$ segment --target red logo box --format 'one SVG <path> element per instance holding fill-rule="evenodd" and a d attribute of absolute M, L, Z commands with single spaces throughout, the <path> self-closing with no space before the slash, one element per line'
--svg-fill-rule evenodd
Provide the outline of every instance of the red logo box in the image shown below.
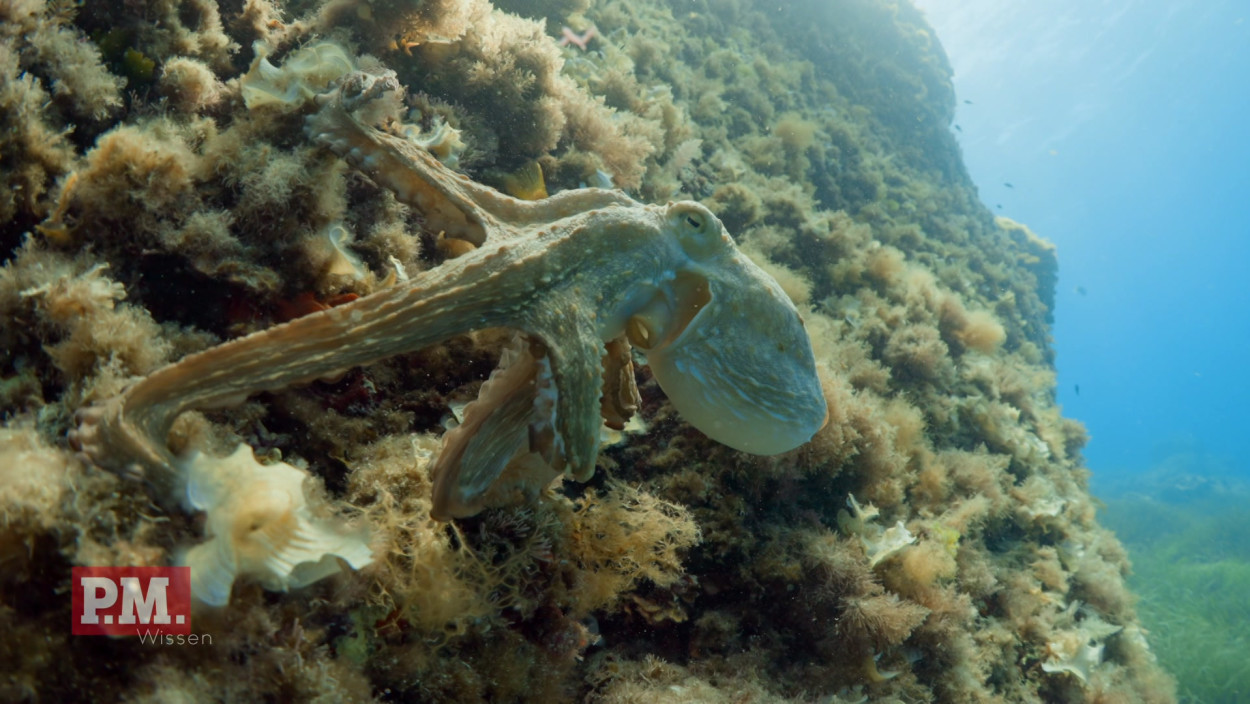
<path fill-rule="evenodd" d="M 72 634 L 79 635 L 139 636 L 174 635 L 189 635 L 191 631 L 190 567 L 73 567 L 72 572 L 73 608 Z"/>

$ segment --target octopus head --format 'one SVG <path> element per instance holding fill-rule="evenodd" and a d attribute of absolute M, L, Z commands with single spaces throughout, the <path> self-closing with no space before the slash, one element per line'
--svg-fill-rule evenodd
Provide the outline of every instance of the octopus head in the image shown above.
<path fill-rule="evenodd" d="M 738 250 L 717 217 L 697 203 L 683 202 L 668 206 L 668 229 L 685 253 L 689 263 L 657 287 L 657 294 L 628 319 L 625 330 L 630 342 L 644 353 L 658 383 L 683 417 L 710 438 L 738 450 L 766 456 L 788 451 L 810 440 L 827 420 L 827 407 L 817 375 L 810 341 L 796 308 L 776 282 Z"/>

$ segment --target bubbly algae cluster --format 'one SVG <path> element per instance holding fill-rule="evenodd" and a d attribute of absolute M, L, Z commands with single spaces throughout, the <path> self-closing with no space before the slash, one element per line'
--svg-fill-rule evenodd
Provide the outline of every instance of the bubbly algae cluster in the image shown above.
<path fill-rule="evenodd" d="M 1157 666 L 1122 580 L 1129 565 L 1120 543 L 1097 523 L 1080 455 L 1086 432 L 1056 408 L 1048 331 L 1056 267 L 1054 249 L 1017 223 L 992 217 L 978 201 L 949 130 L 954 102 L 945 55 L 914 7 L 886 0 L 818 1 L 488 0 L 155 0 L 146 3 L 7 0 L 0 5 L 0 414 L 0 701 L 94 701 L 1173 702 L 1173 683 Z M 235 472 L 192 478 L 181 494 L 86 463 L 69 445 L 76 414 L 186 354 L 393 286 L 462 254 L 468 246 L 303 134 L 320 95 L 356 69 L 393 72 L 402 90 L 388 107 L 387 127 L 474 179 L 528 199 L 587 186 L 622 189 L 641 201 L 698 200 L 712 209 L 755 262 L 775 278 L 803 314 L 828 407 L 828 423 L 801 448 L 766 459 L 729 450 L 683 423 L 643 365 L 634 368 L 639 418 L 605 434 L 595 476 L 587 484 L 557 481 L 529 500 L 445 523 L 431 519 L 431 462 L 506 346 L 507 331 L 488 330 L 338 375 L 179 417 L 167 439 L 173 452 L 226 454 L 246 443 Z M 193 625 L 213 643 L 177 647 L 70 634 L 71 566 L 184 564 L 228 566 L 202 586 Z M 285 491 L 302 498 L 291 514 L 340 543 L 301 572 L 233 546 L 220 508 Z"/>

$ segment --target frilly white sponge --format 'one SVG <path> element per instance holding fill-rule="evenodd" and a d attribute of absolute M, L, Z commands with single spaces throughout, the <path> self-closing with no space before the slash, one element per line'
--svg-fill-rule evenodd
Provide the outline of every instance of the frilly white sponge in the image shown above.
<path fill-rule="evenodd" d="M 234 579 L 241 574 L 257 579 L 265 588 L 278 592 L 301 587 L 340 571 L 338 557 L 357 570 L 373 561 L 365 529 L 352 530 L 327 517 L 316 514 L 304 489 L 309 473 L 283 462 L 265 466 L 256 461 L 249 446 L 241 443 L 231 456 L 220 458 L 196 452 L 182 463 L 186 478 L 187 500 L 192 508 L 207 512 L 207 532 L 211 539 L 188 550 L 181 563 L 191 567 L 192 594 L 201 602 L 219 607 L 228 603 Z"/>
<path fill-rule="evenodd" d="M 266 59 L 270 51 L 268 45 L 258 41 L 252 46 L 256 57 L 247 74 L 240 78 L 240 90 L 245 104 L 250 110 L 263 106 L 275 106 L 281 108 L 297 107 L 325 89 L 333 81 L 354 69 L 354 61 L 341 46 L 329 41 L 318 42 L 292 52 L 279 69 Z"/>

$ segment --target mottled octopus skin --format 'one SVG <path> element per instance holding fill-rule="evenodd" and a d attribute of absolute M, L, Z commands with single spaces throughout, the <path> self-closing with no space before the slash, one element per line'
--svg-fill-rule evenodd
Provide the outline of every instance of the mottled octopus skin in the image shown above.
<path fill-rule="evenodd" d="M 806 442 L 824 423 L 827 412 L 808 339 L 795 308 L 776 283 L 738 251 L 716 216 L 696 202 L 643 205 L 619 191 L 596 189 L 566 191 L 540 201 L 525 201 L 506 196 L 452 171 L 409 142 L 358 122 L 348 110 L 387 79 L 355 73 L 325 99 L 321 112 L 308 120 L 308 133 L 423 213 L 427 230 L 471 242 L 478 248 L 391 288 L 185 357 L 132 384 L 122 394 L 82 411 L 73 440 L 95 463 L 147 475 L 174 474 L 175 460 L 165 441 L 174 420 L 183 411 L 230 406 L 259 391 L 274 390 L 433 345 L 455 335 L 491 327 L 515 328 L 548 354 L 555 391 L 555 444 L 565 472 L 582 481 L 594 472 L 600 433 L 605 344 L 628 336 L 645 354 L 659 383 L 684 418 L 717 441 L 757 454 L 776 454 Z"/>

